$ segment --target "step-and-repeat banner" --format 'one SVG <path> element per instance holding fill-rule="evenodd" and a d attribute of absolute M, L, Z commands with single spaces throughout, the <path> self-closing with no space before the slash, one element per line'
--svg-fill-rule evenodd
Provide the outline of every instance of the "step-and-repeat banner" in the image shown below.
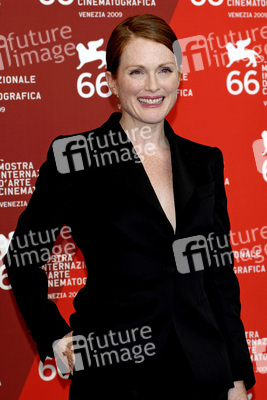
<path fill-rule="evenodd" d="M 48 359 L 42 364 L 15 304 L 3 260 L 18 218 L 27 205 L 34 188 L 40 165 L 44 162 L 49 145 L 56 136 L 82 132 L 97 127 L 108 118 L 111 112 L 118 111 L 118 104 L 109 91 L 105 78 L 105 47 L 112 28 L 128 16 L 144 13 L 151 13 L 161 16 L 171 25 L 180 41 L 183 54 L 183 72 L 178 101 L 168 118 L 177 134 L 198 142 L 221 148 L 225 162 L 225 179 L 231 223 L 231 238 L 235 259 L 235 270 L 241 286 L 242 314 L 249 346 L 256 373 L 257 384 L 248 396 L 254 400 L 265 400 L 267 387 L 267 324 L 266 320 L 267 244 L 266 194 L 267 178 L 267 0 L 24 0 L 0 0 L 0 129 L 1 133 L 0 164 L 0 289 L 1 315 L 0 346 L 1 350 L 0 375 L 0 398 L 5 399 L 68 399 L 69 381 L 59 374 L 53 359 Z M 83 258 L 66 229 L 61 232 L 48 263 L 43 267 L 47 274 L 49 289 L 49 298 L 56 302 L 66 321 L 73 310 L 72 302 L 78 290 L 85 284 L 86 276 Z"/>

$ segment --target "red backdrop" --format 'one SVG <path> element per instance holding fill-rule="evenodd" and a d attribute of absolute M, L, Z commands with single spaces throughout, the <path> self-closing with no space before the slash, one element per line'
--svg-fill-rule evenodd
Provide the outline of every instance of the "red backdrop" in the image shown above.
<path fill-rule="evenodd" d="M 117 106 L 108 92 L 104 77 L 105 67 L 98 68 L 102 62 L 88 60 L 86 50 L 77 52 L 76 45 L 103 39 L 103 44 L 99 49 L 104 50 L 111 30 L 126 17 L 141 13 L 155 13 L 169 22 L 179 38 L 183 53 L 183 76 L 177 103 L 168 118 L 177 133 L 192 140 L 221 148 L 225 158 L 225 180 L 231 221 L 232 243 L 235 254 L 235 270 L 241 285 L 242 314 L 252 359 L 255 367 L 257 384 L 250 394 L 250 399 L 265 400 L 267 365 L 267 335 L 265 287 L 267 280 L 267 225 L 265 207 L 267 176 L 267 132 L 266 117 L 267 95 L 267 0 L 260 0 L 26 0 L 22 2 L 2 0 L 0 4 L 0 104 L 1 138 L 0 171 L 0 210 L 1 214 L 0 243 L 1 358 L 0 369 L 0 396 L 4 399 L 67 399 L 69 382 L 60 376 L 53 360 L 48 360 L 42 365 L 14 302 L 2 259 L 19 216 L 27 204 L 33 190 L 39 167 L 45 159 L 49 145 L 55 136 L 81 132 L 99 126 Z M 49 282 L 49 295 L 58 305 L 67 321 L 72 309 L 72 301 L 77 291 L 84 284 L 85 270 L 81 253 L 70 244 L 68 259 L 62 257 L 60 250 L 68 239 L 67 233 L 59 238 L 52 259 L 45 267 Z M 68 285 L 62 286 L 60 279 L 66 278 Z M 80 63 L 79 56 L 86 62 L 78 69 Z"/>

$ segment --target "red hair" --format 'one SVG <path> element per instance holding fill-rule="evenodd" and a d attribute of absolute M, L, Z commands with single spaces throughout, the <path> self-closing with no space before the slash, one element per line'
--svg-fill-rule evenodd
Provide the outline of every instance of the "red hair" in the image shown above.
<path fill-rule="evenodd" d="M 107 66 L 107 70 L 111 72 L 114 78 L 116 77 L 122 53 L 126 45 L 131 38 L 135 37 L 147 39 L 163 44 L 174 53 L 174 43 L 176 42 L 175 48 L 180 47 L 176 36 L 174 32 L 166 22 L 160 17 L 150 14 L 143 14 L 128 18 L 120 23 L 112 32 L 107 45 L 106 56 Z M 182 63 L 177 61 L 178 65 Z"/>

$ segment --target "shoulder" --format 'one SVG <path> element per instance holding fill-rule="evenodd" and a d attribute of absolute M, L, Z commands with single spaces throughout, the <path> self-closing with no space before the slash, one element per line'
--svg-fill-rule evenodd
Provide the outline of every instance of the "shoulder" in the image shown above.
<path fill-rule="evenodd" d="M 97 128 L 82 132 L 68 135 L 61 135 L 56 137 L 52 142 L 49 148 L 46 161 L 50 166 L 54 166 L 54 170 L 57 170 L 58 173 L 72 175 L 73 172 L 89 171 L 87 169 L 94 170 L 98 165 L 97 157 L 101 152 L 106 152 L 111 151 L 113 142 L 111 136 L 122 129 L 119 124 L 120 114 L 114 114 L 103 124 Z"/>
<path fill-rule="evenodd" d="M 214 147 L 202 144 L 188 139 L 176 134 L 175 134 L 172 129 L 168 136 L 169 136 L 171 146 L 174 147 L 176 154 L 183 160 L 188 164 L 188 162 L 192 165 L 194 165 L 199 168 L 200 172 L 202 168 L 206 169 L 210 169 L 214 171 L 220 166 L 221 169 L 224 165 L 222 151 L 218 147 Z"/>
<path fill-rule="evenodd" d="M 56 143 L 61 143 L 63 147 L 69 143 L 74 146 L 83 145 L 83 142 L 88 141 L 89 137 L 94 136 L 100 135 L 104 133 L 108 133 L 110 130 L 114 129 L 118 130 L 121 127 L 118 125 L 121 115 L 120 113 L 113 113 L 108 120 L 101 125 L 93 129 L 82 132 L 66 135 L 60 135 L 53 139 L 49 149 L 56 147 Z"/>
<path fill-rule="evenodd" d="M 169 123 L 165 119 L 165 127 L 164 125 L 166 135 L 170 141 L 170 144 L 175 147 L 179 152 L 181 156 L 188 156 L 197 162 L 204 163 L 208 161 L 217 160 L 219 159 L 222 160 L 222 152 L 218 147 L 214 147 L 203 144 L 190 140 L 179 135 L 175 133 Z"/>
<path fill-rule="evenodd" d="M 183 169 L 188 171 L 191 175 L 195 177 L 194 179 L 199 182 L 206 182 L 207 180 L 221 179 L 224 169 L 224 165 L 222 153 L 219 148 L 206 145 L 193 141 L 176 134 L 168 123 L 165 124 L 165 132 L 173 151 L 177 164 Z"/>
<path fill-rule="evenodd" d="M 215 160 L 215 161 L 219 159 L 222 160 L 223 157 L 222 152 L 218 147 L 214 147 L 199 143 L 180 136 L 176 134 L 175 135 L 175 140 L 180 149 L 188 155 L 191 155 L 196 161 Z"/>

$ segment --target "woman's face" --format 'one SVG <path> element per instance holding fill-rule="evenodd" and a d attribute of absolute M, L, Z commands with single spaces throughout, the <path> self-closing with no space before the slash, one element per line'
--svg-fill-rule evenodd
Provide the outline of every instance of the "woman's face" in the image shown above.
<path fill-rule="evenodd" d="M 122 53 L 116 79 L 112 78 L 111 74 L 107 72 L 107 79 L 111 89 L 114 94 L 119 96 L 122 110 L 122 116 L 124 123 L 137 124 L 135 123 L 155 124 L 161 122 L 169 112 L 175 103 L 177 96 L 177 89 L 179 85 L 179 77 L 177 64 L 174 54 L 164 45 L 147 39 L 139 38 L 132 38 L 125 47 Z"/>

